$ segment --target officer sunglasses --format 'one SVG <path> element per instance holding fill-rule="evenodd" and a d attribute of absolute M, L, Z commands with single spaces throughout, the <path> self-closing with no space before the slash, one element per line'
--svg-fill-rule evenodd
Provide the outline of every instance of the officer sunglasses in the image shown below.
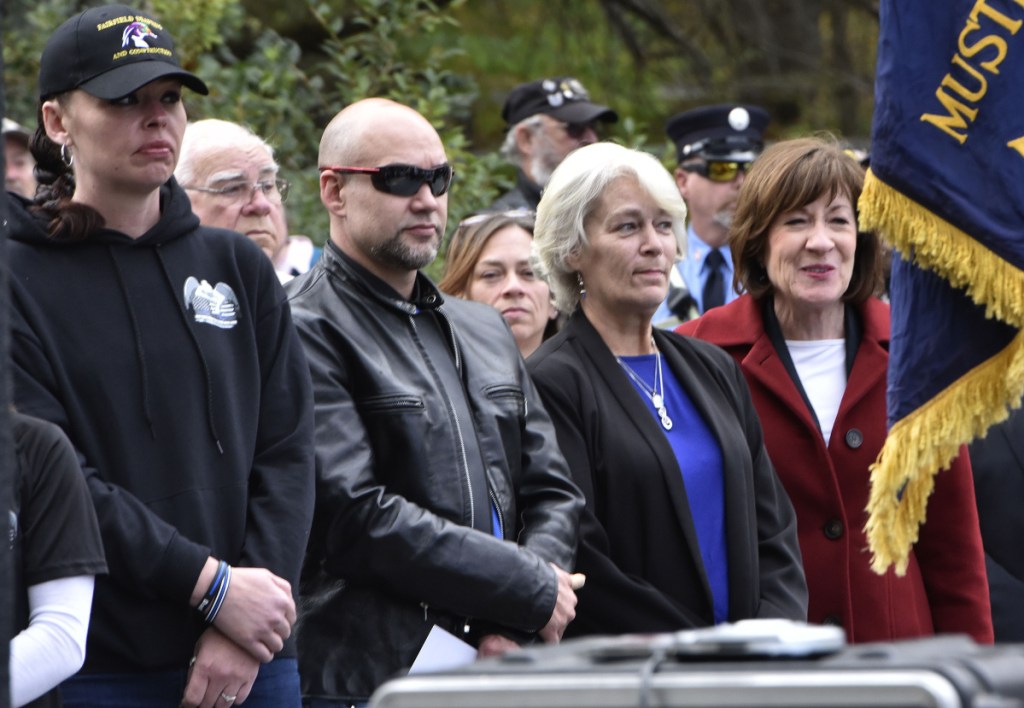
<path fill-rule="evenodd" d="M 704 162 L 697 162 L 681 165 L 681 169 L 687 172 L 698 174 L 714 182 L 723 183 L 733 182 L 740 173 L 746 173 L 750 166 L 750 162 L 708 160 Z"/>
<path fill-rule="evenodd" d="M 423 185 L 427 184 L 433 196 L 437 197 L 447 193 L 455 173 L 449 164 L 427 169 L 405 164 L 390 164 L 379 167 L 320 167 L 320 172 L 329 171 L 341 174 L 368 174 L 375 189 L 380 192 L 405 197 L 410 197 L 416 194 Z"/>

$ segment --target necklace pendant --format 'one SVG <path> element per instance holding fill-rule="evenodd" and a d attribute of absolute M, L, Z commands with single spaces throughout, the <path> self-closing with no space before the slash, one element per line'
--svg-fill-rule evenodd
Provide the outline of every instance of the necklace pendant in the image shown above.
<path fill-rule="evenodd" d="M 662 409 L 659 413 L 662 427 L 667 431 L 670 431 L 673 427 L 673 422 L 664 409 Z"/>
<path fill-rule="evenodd" d="M 655 392 L 651 397 L 651 401 L 654 406 L 659 412 L 664 411 L 665 407 L 663 397 L 661 394 Z"/>

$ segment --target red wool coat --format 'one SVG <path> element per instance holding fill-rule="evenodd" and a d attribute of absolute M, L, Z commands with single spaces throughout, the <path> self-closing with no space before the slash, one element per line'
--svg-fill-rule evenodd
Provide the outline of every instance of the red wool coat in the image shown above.
<path fill-rule="evenodd" d="M 969 460 L 965 448 L 949 469 L 938 474 L 918 543 L 912 551 L 906 575 L 900 579 L 891 569 L 882 577 L 869 569 L 870 555 L 864 529 L 870 489 L 868 468 L 878 455 L 886 435 L 886 379 L 890 323 L 888 305 L 873 299 L 858 308 L 863 321 L 863 333 L 827 448 L 817 424 L 766 333 L 760 304 L 747 295 L 680 326 L 677 332 L 706 340 L 725 348 L 741 366 L 763 426 L 768 453 L 797 513 L 799 539 L 809 591 L 809 622 L 842 625 L 850 642 L 882 641 L 941 633 L 967 633 L 977 641 L 991 643 L 993 638 L 985 565 Z"/>

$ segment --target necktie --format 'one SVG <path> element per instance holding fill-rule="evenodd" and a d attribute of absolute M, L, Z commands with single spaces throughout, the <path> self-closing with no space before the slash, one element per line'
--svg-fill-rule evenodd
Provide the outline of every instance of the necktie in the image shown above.
<path fill-rule="evenodd" d="M 719 250 L 713 248 L 706 257 L 705 262 L 708 272 L 702 295 L 702 307 L 704 312 L 710 309 L 725 304 L 725 285 L 723 272 L 724 258 Z"/>

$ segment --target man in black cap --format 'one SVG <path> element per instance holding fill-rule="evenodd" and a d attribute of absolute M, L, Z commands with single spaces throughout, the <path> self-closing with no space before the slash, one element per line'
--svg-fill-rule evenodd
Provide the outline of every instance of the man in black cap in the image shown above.
<path fill-rule="evenodd" d="M 738 195 L 748 167 L 763 149 L 763 131 L 769 120 L 768 112 L 753 105 L 723 104 L 698 108 L 672 116 L 666 126 L 667 133 L 676 145 L 679 165 L 675 172 L 678 187 L 688 207 L 689 221 L 687 243 L 681 259 L 672 273 L 672 283 L 667 300 L 655 314 L 654 321 L 659 326 L 670 327 L 694 317 L 713 307 L 727 303 L 739 296 L 732 287 L 733 265 L 727 239 Z"/>
<path fill-rule="evenodd" d="M 504 156 L 518 168 L 516 186 L 493 203 L 490 210 L 503 211 L 518 209 L 536 210 L 543 189 L 554 170 L 569 153 L 578 148 L 598 141 L 597 122 L 617 122 L 618 116 L 611 108 L 590 102 L 589 94 L 579 81 L 571 77 L 553 77 L 539 80 L 520 85 L 511 91 L 504 105 L 502 114 L 509 127 L 501 151 Z"/>

